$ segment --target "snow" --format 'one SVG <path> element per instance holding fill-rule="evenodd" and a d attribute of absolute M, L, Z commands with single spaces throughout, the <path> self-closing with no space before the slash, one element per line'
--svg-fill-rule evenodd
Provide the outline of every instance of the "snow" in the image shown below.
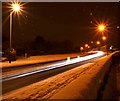
<path fill-rule="evenodd" d="M 71 83 L 59 92 L 55 94 L 55 95 L 50 98 L 51 99 L 95 99 L 97 95 L 97 92 L 103 80 L 104 75 L 105 73 L 108 69 L 110 65 L 112 58 L 111 60 L 112 53 L 111 55 L 98 61 L 97 61 L 92 65 L 91 65 L 92 67 L 85 72 L 84 73 L 84 74 L 80 76 L 80 77 L 76 79 Z"/>
<path fill-rule="evenodd" d="M 59 90 L 63 88 L 71 82 L 76 78 L 84 71 L 86 70 L 86 66 L 88 69 L 89 65 L 94 64 L 92 63 L 82 66 L 80 66 L 76 68 L 75 68 L 72 70 L 70 70 L 64 73 L 62 73 L 52 77 L 45 80 L 43 80 L 34 84 L 32 84 L 26 87 L 21 88 L 15 91 L 11 92 L 8 94 L 2 97 L 5 99 L 12 99 L 10 98 L 15 99 L 15 98 L 20 99 L 37 99 L 35 98 L 45 99 L 49 98 L 59 91 Z"/>
<path fill-rule="evenodd" d="M 112 55 L 106 56 L 97 60 L 92 63 L 89 63 L 85 65 L 79 66 L 75 68 L 62 73 L 46 79 L 41 81 L 24 87 L 13 91 L 6 94 L 2 96 L 4 100 L 5 99 L 93 99 L 96 97 L 97 91 L 103 79 L 103 77 L 111 62 L 111 56 L 114 54 L 110 54 Z"/>
<path fill-rule="evenodd" d="M 62 98 L 67 99 L 87 99 L 85 98 L 90 99 L 95 99 L 97 95 L 97 92 L 100 86 L 101 81 L 102 83 L 103 75 L 105 71 L 101 70 L 104 68 L 102 68 L 104 64 L 105 63 L 107 58 L 105 58 L 103 59 L 98 62 L 98 61 L 92 65 L 91 64 L 91 68 L 86 71 L 80 76 L 76 79 L 70 84 L 63 89 L 58 93 L 51 97 L 51 99 L 64 99 Z"/>
<path fill-rule="evenodd" d="M 27 58 L 18 59 L 17 61 L 12 61 L 12 63 L 7 62 L 9 61 L 1 62 L 0 61 L 0 65 L 1 63 L 2 65 L 0 68 L 4 68 L 8 67 L 19 66 L 27 65 L 39 63 L 47 62 L 59 60 L 67 59 L 67 57 L 73 57 L 71 58 L 75 57 L 80 56 L 80 53 L 75 53 L 71 54 L 60 54 L 50 55 L 36 56 L 31 56 Z"/>
<path fill-rule="evenodd" d="M 74 99 L 81 98 L 79 99 L 90 98 L 95 98 L 97 89 L 98 89 L 100 84 L 102 81 L 102 79 L 104 72 L 109 65 L 109 62 L 106 63 L 109 59 L 111 55 L 110 56 L 106 56 L 98 60 L 93 63 L 89 63 L 85 65 L 79 66 L 75 68 L 60 74 L 54 76 L 36 83 L 32 84 L 22 88 L 16 90 L 8 93 L 4 95 L 3 94 L 3 99 Z M 107 66 L 104 68 L 102 67 Z"/>

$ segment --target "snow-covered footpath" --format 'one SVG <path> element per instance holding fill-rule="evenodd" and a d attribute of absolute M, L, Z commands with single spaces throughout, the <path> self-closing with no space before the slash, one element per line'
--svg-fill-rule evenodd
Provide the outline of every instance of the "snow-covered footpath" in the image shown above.
<path fill-rule="evenodd" d="M 3 95 L 3 99 L 95 99 L 97 95 L 97 92 L 99 88 L 105 74 L 105 73 L 109 67 L 111 63 L 111 57 L 114 53 L 107 56 L 106 56 L 94 62 L 95 63 L 91 63 L 81 66 L 79 66 L 75 68 L 65 72 L 49 78 L 33 84 L 27 86 L 19 89 L 15 91 L 13 91 L 5 95 Z M 23 80 L 22 82 L 24 82 Z"/>

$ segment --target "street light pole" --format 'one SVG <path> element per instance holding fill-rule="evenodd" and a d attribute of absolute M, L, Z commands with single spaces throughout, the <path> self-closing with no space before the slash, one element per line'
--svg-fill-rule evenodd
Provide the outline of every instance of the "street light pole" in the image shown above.
<path fill-rule="evenodd" d="M 10 50 L 12 47 L 12 12 L 10 12 Z"/>
<path fill-rule="evenodd" d="M 10 50 L 12 47 L 12 16 L 14 12 L 19 13 L 21 10 L 21 5 L 17 2 L 15 2 L 11 4 L 11 7 L 12 11 L 10 13 Z"/>
<path fill-rule="evenodd" d="M 11 63 L 11 61 L 15 61 L 16 59 L 16 53 L 15 49 L 12 48 L 12 20 L 13 22 L 12 17 L 13 13 L 19 13 L 21 11 L 21 7 L 20 3 L 16 2 L 13 2 L 11 5 L 10 18 L 10 36 L 9 34 L 10 38 L 10 44 L 9 48 L 10 48 L 6 54 L 7 60 L 8 58 L 9 63 Z"/>

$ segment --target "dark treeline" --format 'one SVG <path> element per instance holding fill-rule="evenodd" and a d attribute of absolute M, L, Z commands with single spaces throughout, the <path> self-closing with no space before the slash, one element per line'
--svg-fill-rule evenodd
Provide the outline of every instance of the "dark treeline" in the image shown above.
<path fill-rule="evenodd" d="M 15 45 L 15 43 L 13 47 L 16 51 L 18 56 L 19 55 L 22 55 L 26 53 L 30 55 L 38 55 L 53 54 L 61 54 L 68 53 L 79 52 L 79 47 L 77 48 L 75 48 L 73 43 L 69 40 L 61 41 L 60 42 L 56 41 L 49 41 L 45 40 L 42 36 L 37 35 L 34 39 L 34 40 L 29 41 L 31 42 L 27 42 L 21 45 Z M 3 37 L 2 44 L 3 46 L 2 47 L 3 51 L 6 51 L 9 47 L 9 42 L 7 38 L 5 37 Z"/>

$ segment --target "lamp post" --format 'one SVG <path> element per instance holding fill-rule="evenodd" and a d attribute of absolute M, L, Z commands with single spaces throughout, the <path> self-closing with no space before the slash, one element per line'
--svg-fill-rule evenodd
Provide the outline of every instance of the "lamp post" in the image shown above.
<path fill-rule="evenodd" d="M 106 38 L 107 40 L 106 36 L 103 36 L 102 39 L 103 40 L 105 45 L 106 45 Z"/>
<path fill-rule="evenodd" d="M 86 49 L 88 46 L 88 44 L 85 44 Z"/>
<path fill-rule="evenodd" d="M 103 36 L 102 39 L 104 41 L 104 45 L 103 45 L 105 49 L 106 52 L 107 50 L 107 44 L 106 40 L 107 40 L 106 36 Z"/>
<path fill-rule="evenodd" d="M 14 12 L 19 12 L 21 8 L 20 9 L 20 4 L 16 3 L 14 3 L 11 5 L 12 11 L 10 13 L 10 50 L 12 47 L 12 16 Z"/>
<path fill-rule="evenodd" d="M 100 43 L 100 41 L 97 41 L 96 44 L 99 45 Z"/>
<path fill-rule="evenodd" d="M 100 45 L 100 41 L 97 41 L 96 43 L 97 45 L 99 51 Z"/>
<path fill-rule="evenodd" d="M 9 48 L 11 49 L 7 50 L 6 54 L 7 60 L 8 58 L 9 63 L 11 63 L 11 61 L 15 61 L 17 59 L 16 56 L 16 52 L 12 47 L 12 17 L 13 13 L 19 13 L 21 9 L 21 7 L 20 3 L 16 2 L 13 2 L 10 7 L 11 8 L 10 15 L 10 44 Z"/>
<path fill-rule="evenodd" d="M 103 36 L 102 39 L 104 42 L 106 40 L 106 36 Z"/>
<path fill-rule="evenodd" d="M 81 54 L 84 48 L 82 47 L 80 47 L 81 52 Z"/>
<path fill-rule="evenodd" d="M 87 49 L 85 49 L 87 53 L 88 44 L 85 44 L 85 48 Z"/>
<path fill-rule="evenodd" d="M 12 47 L 12 11 L 10 14 L 10 50 Z"/>

